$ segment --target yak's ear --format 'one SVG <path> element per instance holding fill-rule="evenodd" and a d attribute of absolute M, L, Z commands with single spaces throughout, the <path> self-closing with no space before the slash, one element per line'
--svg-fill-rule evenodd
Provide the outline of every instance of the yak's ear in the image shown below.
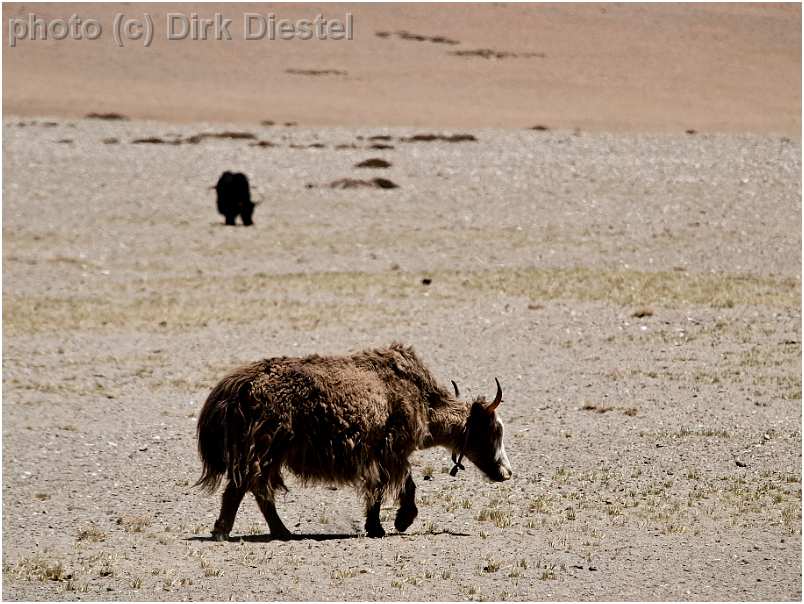
<path fill-rule="evenodd" d="M 499 381 L 495 376 L 495 381 L 497 385 L 497 391 L 496 396 L 493 402 L 486 407 L 486 411 L 491 415 L 496 409 L 502 401 L 502 389 L 500 385 Z"/>
<path fill-rule="evenodd" d="M 459 398 L 460 396 L 459 389 L 457 383 L 453 380 L 451 380 L 451 382 L 454 388 L 456 398 Z"/>

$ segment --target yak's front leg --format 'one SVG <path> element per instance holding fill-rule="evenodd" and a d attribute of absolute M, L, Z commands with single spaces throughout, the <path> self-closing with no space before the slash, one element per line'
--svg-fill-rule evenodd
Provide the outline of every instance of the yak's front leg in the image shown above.
<path fill-rule="evenodd" d="M 366 497 L 366 519 L 365 528 L 368 536 L 373 538 L 385 536 L 385 531 L 382 526 L 380 520 L 380 509 L 384 492 L 383 487 L 377 487 L 368 490 Z"/>
<path fill-rule="evenodd" d="M 404 532 L 413 522 L 418 514 L 418 510 L 415 501 L 415 495 L 416 487 L 414 482 L 410 473 L 408 473 L 405 483 L 400 493 L 399 498 L 400 507 L 398 509 L 395 519 L 395 528 L 400 532 Z"/>
<path fill-rule="evenodd" d="M 219 517 L 215 524 L 212 534 L 213 538 L 218 541 L 223 541 L 227 539 L 233 526 L 238 509 L 246 492 L 246 488 L 236 486 L 233 481 L 229 481 L 222 495 L 222 502 Z"/>

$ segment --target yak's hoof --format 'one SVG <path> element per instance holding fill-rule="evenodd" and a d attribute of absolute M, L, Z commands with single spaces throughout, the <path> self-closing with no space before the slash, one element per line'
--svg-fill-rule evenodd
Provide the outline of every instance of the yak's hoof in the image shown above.
<path fill-rule="evenodd" d="M 417 516 L 418 512 L 416 506 L 411 508 L 399 508 L 396 515 L 394 525 L 397 530 L 401 533 L 409 528 Z"/>
<path fill-rule="evenodd" d="M 374 527 L 366 527 L 367 532 L 367 536 L 371 538 L 381 538 L 385 536 L 385 531 L 382 526 L 378 526 Z"/>
<path fill-rule="evenodd" d="M 212 539 L 215 541 L 219 541 L 219 542 L 228 540 L 229 535 L 227 534 L 229 533 L 215 532 L 213 531 L 212 535 Z"/>
<path fill-rule="evenodd" d="M 288 529 L 284 528 L 281 530 L 271 530 L 271 538 L 275 540 L 279 540 L 284 541 L 290 540 L 292 537 L 292 533 Z"/>

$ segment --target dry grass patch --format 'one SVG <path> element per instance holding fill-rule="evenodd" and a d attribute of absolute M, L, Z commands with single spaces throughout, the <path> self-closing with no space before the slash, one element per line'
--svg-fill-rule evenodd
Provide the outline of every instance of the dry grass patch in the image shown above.
<path fill-rule="evenodd" d="M 589 411 L 593 411 L 600 414 L 603 414 L 610 411 L 615 408 L 612 406 L 600 405 L 592 403 L 585 403 L 581 408 L 581 410 Z"/>
<path fill-rule="evenodd" d="M 591 403 L 587 402 L 580 407 L 580 410 L 585 411 L 589 411 L 601 414 L 616 410 L 620 410 L 625 415 L 629 417 L 633 417 L 637 415 L 638 409 L 634 407 L 619 407 L 611 405 Z"/>
<path fill-rule="evenodd" d="M 354 577 L 356 574 L 355 570 L 351 568 L 347 569 L 336 569 L 330 572 L 330 579 L 341 581 L 350 578 Z"/>
<path fill-rule="evenodd" d="M 4 564 L 4 573 L 7 577 L 11 577 L 28 581 L 37 581 L 41 582 L 52 581 L 61 581 L 71 578 L 66 572 L 61 561 L 57 560 L 50 560 L 40 555 L 24 558 L 14 564 Z"/>
<path fill-rule="evenodd" d="M 529 504 L 529 511 L 532 513 L 546 514 L 550 513 L 551 509 L 550 502 L 551 504 L 551 498 L 547 496 L 539 496 L 532 498 Z"/>
<path fill-rule="evenodd" d="M 117 519 L 117 524 L 123 527 L 126 532 L 135 533 L 143 532 L 145 528 L 151 524 L 151 520 L 149 517 L 142 515 L 123 515 Z"/>
<path fill-rule="evenodd" d="M 798 279 L 764 277 L 744 275 L 680 273 L 671 271 L 644 272 L 632 270 L 610 271 L 585 268 L 551 269 L 526 268 L 476 272 L 466 277 L 467 286 L 484 290 L 503 291 L 510 295 L 524 295 L 536 301 L 562 298 L 586 301 L 607 301 L 624 306 L 649 303 L 670 306 L 694 304 L 718 307 L 732 307 L 738 300 L 741 304 L 798 307 L 802 286 Z"/>
<path fill-rule="evenodd" d="M 161 317 L 164 327 L 203 326 L 211 322 L 246 322 L 268 318 L 292 323 L 302 329 L 314 328 L 321 322 L 341 324 L 373 312 L 386 318 L 391 309 L 378 304 L 383 298 L 393 300 L 421 295 L 421 279 L 430 278 L 440 286 L 429 293 L 431 300 L 449 301 L 463 298 L 467 289 L 527 297 L 535 302 L 556 299 L 603 301 L 626 306 L 639 302 L 675 306 L 693 304 L 719 307 L 733 305 L 735 299 L 742 304 L 797 307 L 800 299 L 801 283 L 797 279 L 713 274 L 697 274 L 670 272 L 612 271 L 581 268 L 554 269 L 523 268 L 465 272 L 439 271 L 408 273 L 402 271 L 370 272 L 322 272 L 275 274 L 260 273 L 247 277 L 168 277 L 152 280 L 146 293 L 132 286 L 91 296 L 63 296 L 9 294 L 4 298 L 3 320 L 11 335 L 63 329 L 96 329 L 106 327 L 154 326 L 154 317 Z M 126 294 L 121 303 L 109 304 L 109 296 L 115 294 Z M 309 302 L 317 295 L 326 299 L 315 303 Z M 221 290 L 235 295 L 220 296 Z"/>
<path fill-rule="evenodd" d="M 77 539 L 78 541 L 101 542 L 106 540 L 106 534 L 93 524 L 78 531 Z"/>
<path fill-rule="evenodd" d="M 186 289 L 174 290 L 174 295 L 153 294 L 138 298 L 134 296 L 118 304 L 112 305 L 101 295 L 94 297 L 52 298 L 34 296 L 8 296 L 4 308 L 4 321 L 10 333 L 15 335 L 38 333 L 54 330 L 85 330 L 119 328 L 181 329 L 205 327 L 210 324 L 231 323 L 244 323 L 267 320 L 283 322 L 302 330 L 316 329 L 319 325 L 340 325 L 366 319 L 366 315 L 377 315 L 378 325 L 381 317 L 393 317 L 399 311 L 370 302 L 358 303 L 345 300 L 341 302 L 310 302 L 306 300 L 290 300 L 284 292 L 273 297 L 270 293 L 231 296 L 205 295 L 190 285 Z"/>
<path fill-rule="evenodd" d="M 512 522 L 512 517 L 511 512 L 493 508 L 483 508 L 478 514 L 476 518 L 478 521 L 485 522 L 492 522 L 499 528 L 506 528 L 511 526 Z"/>
<path fill-rule="evenodd" d="M 711 427 L 691 428 L 683 427 L 676 431 L 665 430 L 654 432 L 639 431 L 639 436 L 656 440 L 663 439 L 705 438 L 722 438 L 726 439 L 731 438 L 731 434 L 727 430 Z"/>

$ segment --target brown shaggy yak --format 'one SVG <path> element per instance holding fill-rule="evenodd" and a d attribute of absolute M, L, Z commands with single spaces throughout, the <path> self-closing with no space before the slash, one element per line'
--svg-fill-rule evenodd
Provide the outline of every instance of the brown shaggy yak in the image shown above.
<path fill-rule="evenodd" d="M 371 538 L 385 535 L 379 516 L 382 497 L 397 497 L 400 505 L 394 522 L 400 533 L 410 526 L 418 513 L 409 459 L 413 451 L 438 445 L 453 451 L 453 477 L 465 455 L 494 482 L 510 479 L 512 471 L 503 443 L 503 426 L 495 411 L 503 397 L 498 381 L 495 401 L 488 403 L 480 397 L 471 403 L 460 401 L 456 383 L 454 395 L 439 385 L 411 348 L 394 342 L 389 348 L 369 350 L 342 357 L 269 358 L 237 369 L 221 380 L 208 397 L 198 419 L 197 434 L 203 473 L 197 484 L 212 493 L 226 476 L 220 514 L 213 531 L 214 539 L 225 540 L 231 531 L 239 505 L 247 491 L 252 491 L 275 539 L 291 537 L 278 515 L 273 501 L 276 492 L 285 488 L 281 474 L 284 467 L 303 480 L 352 485 L 363 494 L 366 504 L 366 531 Z"/>

